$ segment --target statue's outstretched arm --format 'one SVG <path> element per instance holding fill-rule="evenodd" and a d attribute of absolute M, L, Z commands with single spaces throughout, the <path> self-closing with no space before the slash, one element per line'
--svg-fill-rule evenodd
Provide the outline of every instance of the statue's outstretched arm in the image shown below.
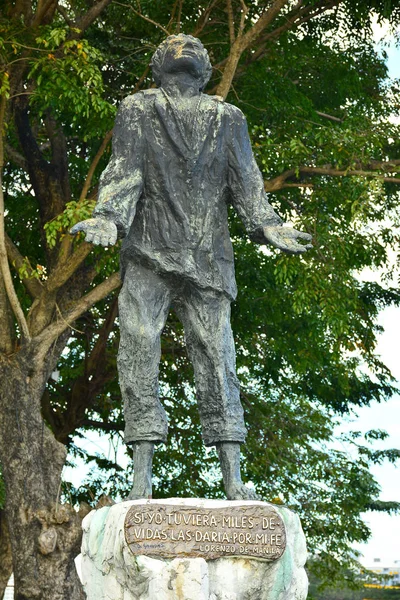
<path fill-rule="evenodd" d="M 72 234 L 82 231 L 86 234 L 86 240 L 104 246 L 115 244 L 118 234 L 121 238 L 126 236 L 135 216 L 136 206 L 143 189 L 143 154 L 142 142 L 143 138 L 142 111 L 142 102 L 141 93 L 124 99 L 119 108 L 116 119 L 113 135 L 113 149 L 110 161 L 100 177 L 98 201 L 93 212 L 93 218 L 76 224 L 71 230 Z"/>

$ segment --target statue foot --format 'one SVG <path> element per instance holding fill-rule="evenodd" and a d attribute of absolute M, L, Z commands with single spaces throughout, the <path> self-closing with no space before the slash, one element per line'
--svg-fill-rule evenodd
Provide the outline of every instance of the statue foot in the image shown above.
<path fill-rule="evenodd" d="M 235 481 L 237 482 L 232 482 L 226 490 L 226 493 L 228 500 L 261 500 L 261 497 L 253 490 L 249 488 L 241 481 Z"/>

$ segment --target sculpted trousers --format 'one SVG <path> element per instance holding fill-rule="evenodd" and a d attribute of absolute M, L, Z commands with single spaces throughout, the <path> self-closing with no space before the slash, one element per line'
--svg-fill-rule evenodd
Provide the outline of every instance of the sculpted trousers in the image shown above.
<path fill-rule="evenodd" d="M 246 433 L 239 393 L 239 384 L 236 374 L 234 341 L 230 324 L 230 301 L 225 295 L 210 289 L 203 289 L 189 282 L 171 276 L 165 277 L 139 264 L 131 263 L 126 268 L 123 286 L 119 298 L 119 309 L 121 337 L 118 358 L 119 378 L 124 405 L 126 444 L 141 441 L 166 442 L 168 427 L 166 414 L 159 400 L 158 379 L 161 346 L 160 337 L 172 304 L 184 327 L 187 350 L 194 369 L 197 397 L 204 443 L 208 446 L 224 441 L 244 442 Z"/>

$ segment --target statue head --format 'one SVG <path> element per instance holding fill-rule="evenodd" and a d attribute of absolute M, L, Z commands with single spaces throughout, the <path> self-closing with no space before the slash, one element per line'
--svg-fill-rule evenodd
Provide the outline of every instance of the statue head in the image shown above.
<path fill-rule="evenodd" d="M 161 85 L 163 77 L 173 73 L 188 73 L 199 80 L 199 90 L 202 90 L 208 82 L 211 76 L 212 68 L 207 51 L 199 39 L 190 35 L 180 34 L 170 36 L 159 45 L 153 56 L 151 63 L 153 78 L 157 86 Z"/>

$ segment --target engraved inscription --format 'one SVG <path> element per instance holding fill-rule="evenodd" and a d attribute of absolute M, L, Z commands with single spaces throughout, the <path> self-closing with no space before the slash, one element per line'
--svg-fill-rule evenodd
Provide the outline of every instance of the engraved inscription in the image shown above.
<path fill-rule="evenodd" d="M 164 504 L 133 505 L 128 512 L 125 521 L 125 535 L 127 543 L 134 554 L 154 555 L 166 558 L 183 557 L 202 557 L 206 559 L 212 559 L 228 556 L 250 557 L 272 561 L 279 559 L 285 550 L 286 542 L 285 526 L 282 519 L 272 506 L 249 505 L 221 508 L 206 508 Z"/>

